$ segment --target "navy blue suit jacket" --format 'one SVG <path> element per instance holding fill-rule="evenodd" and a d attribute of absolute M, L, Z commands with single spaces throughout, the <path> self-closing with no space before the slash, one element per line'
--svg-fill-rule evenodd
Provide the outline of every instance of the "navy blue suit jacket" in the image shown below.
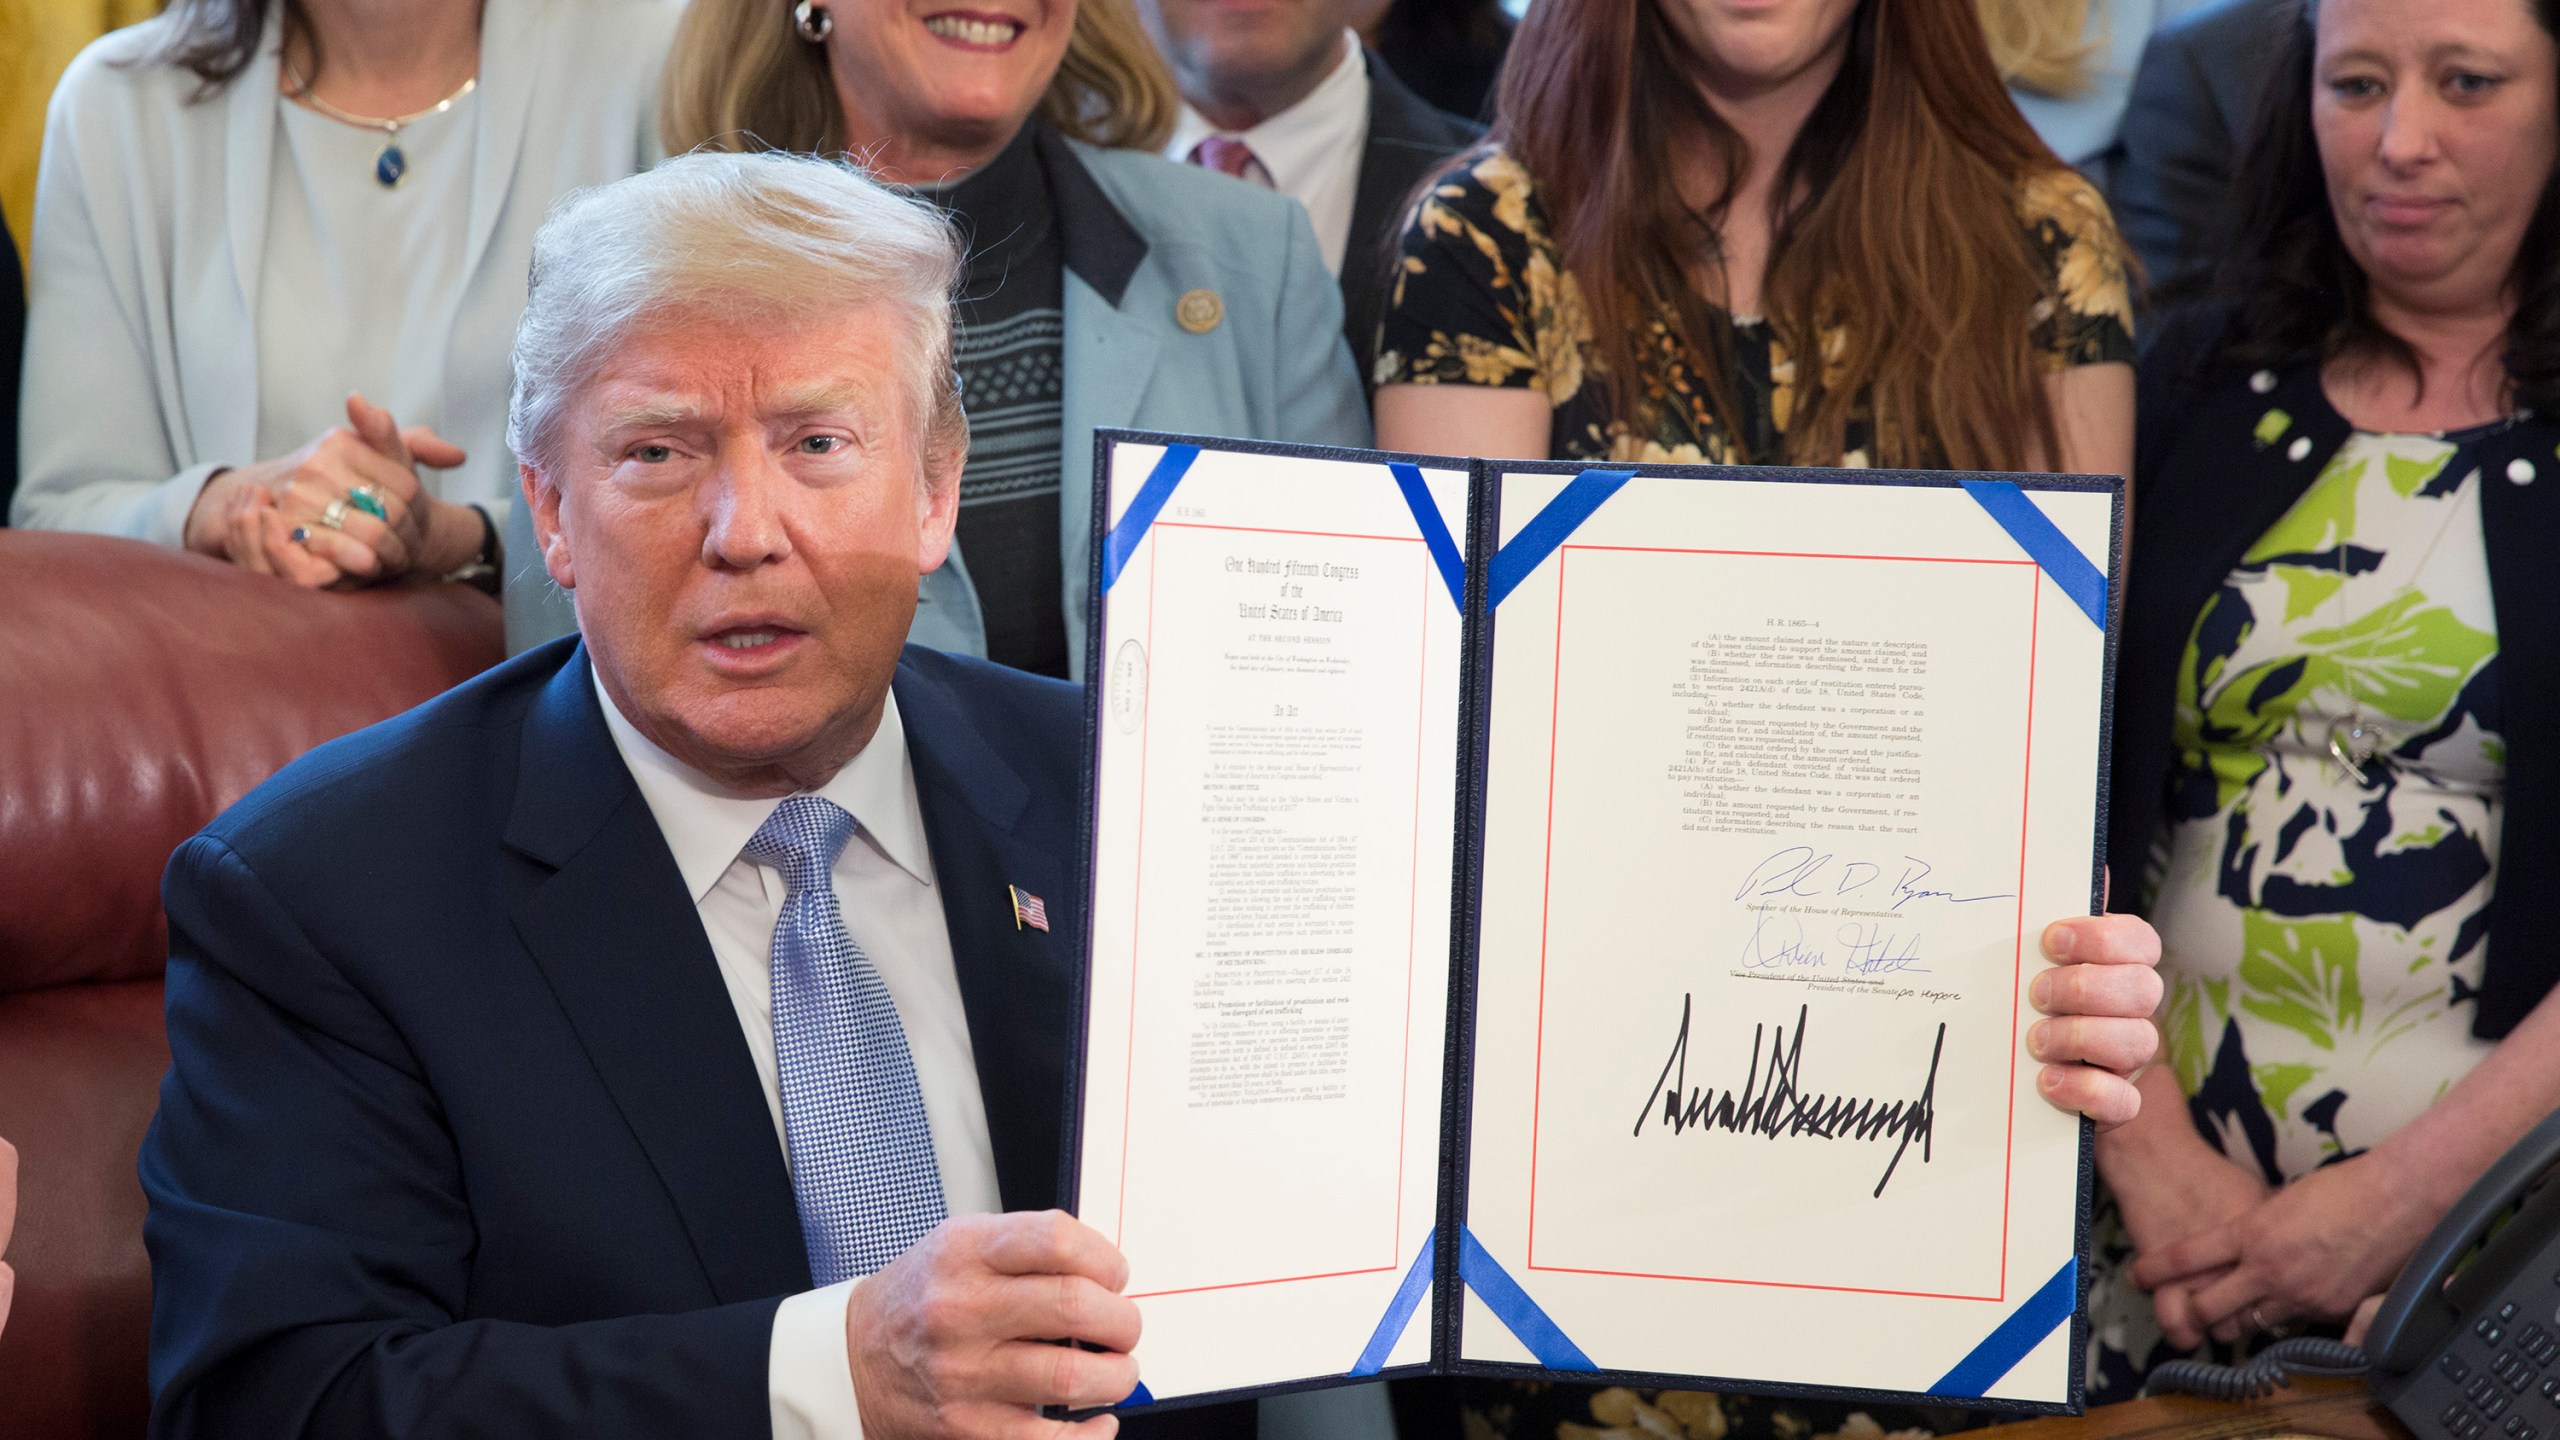
<path fill-rule="evenodd" d="M 614 747 L 574 639 L 542 647 L 406 715 L 320 748 L 280 773 L 175 852 L 163 888 L 172 933 L 166 1005 L 173 1064 L 141 1160 L 154 1273 L 153 1434 L 168 1437 L 579 1435 L 700 1439 L 769 1435 L 768 1338 L 778 1301 L 811 1285 L 788 1174 L 736 1015 L 668 846 Z M 1006 1208 L 1045 1208 L 1056 1200 L 1079 895 L 1081 704 L 1074 686 L 913 648 L 894 679 L 963 996 Z M 1016 929 L 1006 885 L 1044 897 L 1052 930 Z"/>
<path fill-rule="evenodd" d="M 2214 0 L 2166 24 L 2149 38 L 2135 74 L 2108 174 L 2108 199 L 2121 234 L 2141 259 L 2148 285 L 2155 292 L 2189 285 L 2204 276 L 2231 242 L 2234 172 L 2250 136 L 2288 23 L 2300 23 L 2301 0 Z"/>

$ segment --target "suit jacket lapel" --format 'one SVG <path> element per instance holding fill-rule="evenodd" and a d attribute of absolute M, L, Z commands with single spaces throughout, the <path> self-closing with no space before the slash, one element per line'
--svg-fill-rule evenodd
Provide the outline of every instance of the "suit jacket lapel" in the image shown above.
<path fill-rule="evenodd" d="M 1364 237 L 1385 233 L 1399 223 L 1415 188 L 1429 173 L 1480 134 L 1476 127 L 1432 108 L 1391 73 L 1373 52 L 1363 52 L 1370 83 L 1370 112 L 1351 226 L 1355 245 Z"/>
<path fill-rule="evenodd" d="M 269 207 L 267 202 L 279 97 L 278 9 L 270 12 L 258 47 L 248 65 L 229 84 L 224 94 L 226 223 L 235 278 L 247 315 L 255 316 Z"/>
<path fill-rule="evenodd" d="M 179 322 L 203 321 L 197 332 L 227 321 L 216 333 L 229 335 L 227 365 L 191 368 L 183 408 L 187 435 L 176 448 L 182 463 L 254 459 L 258 405 L 258 356 L 255 341 L 279 104 L 279 6 L 269 11 L 262 38 L 248 65 L 229 83 L 221 100 L 224 120 L 222 218 L 235 286 L 236 309 L 219 304 L 217 289 L 196 303 L 173 298 L 182 311 L 212 310 L 210 314 L 178 314 Z"/>
<path fill-rule="evenodd" d="M 505 838 L 510 846 L 556 871 L 519 905 L 512 919 L 601 1077 L 674 1202 L 720 1304 L 806 1290 L 811 1284 L 793 1192 L 754 1065 L 701 925 L 665 840 L 611 740 L 592 688 L 583 648 L 576 648 L 527 715 L 517 796 Z"/>
<path fill-rule="evenodd" d="M 1060 486 L 1061 552 L 1065 612 L 1070 640 L 1070 674 L 1082 673 L 1083 627 L 1090 587 L 1092 532 L 1084 518 L 1092 513 L 1094 431 L 1101 427 L 1127 427 L 1134 418 L 1154 372 L 1161 340 L 1150 328 L 1122 314 L 1072 271 L 1065 276 L 1063 311 L 1064 340 Z"/>
<path fill-rule="evenodd" d="M 1072 1042 L 1076 941 L 1083 934 L 1080 893 L 1070 858 L 1016 833 L 1030 795 L 1023 778 L 987 744 L 959 697 L 902 663 L 895 684 L 966 1015 L 1005 1209 L 1047 1209 L 1061 1194 L 1067 1049 Z M 1008 886 L 1042 897 L 1051 928 L 1045 931 L 1016 924 Z"/>
<path fill-rule="evenodd" d="M 484 0 L 480 62 L 482 112 L 474 141 L 463 285 L 456 289 L 452 309 L 459 311 L 461 296 L 470 290 L 469 278 L 476 275 L 515 180 L 528 117 L 540 71 L 552 53 L 540 33 L 545 19 L 541 8 L 524 0 Z"/>
<path fill-rule="evenodd" d="M 1393 276 L 1393 253 L 1408 204 L 1423 180 L 1479 133 L 1471 124 L 1434 110 L 1393 75 L 1372 50 L 1363 54 L 1370 84 L 1370 110 L 1341 277 L 1347 338 L 1365 389 L 1373 383 L 1371 364 L 1385 297 Z"/>

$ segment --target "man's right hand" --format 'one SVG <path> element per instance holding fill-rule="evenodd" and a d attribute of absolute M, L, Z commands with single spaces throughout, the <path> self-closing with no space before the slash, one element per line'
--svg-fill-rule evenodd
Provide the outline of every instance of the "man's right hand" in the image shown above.
<path fill-rule="evenodd" d="M 1041 1405 L 1089 1408 L 1116 1403 L 1131 1394 L 1139 1378 L 1132 1352 L 1141 1332 L 1138 1308 L 1118 1293 L 1129 1277 L 1126 1261 L 1109 1241 L 1071 1216 L 1055 1211 L 959 1217 L 939 1225 L 901 1257 L 853 1288 L 846 1312 L 847 1349 L 865 1440 L 1011 1440 L 1015 1437 L 1106 1440 L 1117 1432 L 1117 1418 L 1102 1414 L 1074 1424 L 1041 1417 Z"/>

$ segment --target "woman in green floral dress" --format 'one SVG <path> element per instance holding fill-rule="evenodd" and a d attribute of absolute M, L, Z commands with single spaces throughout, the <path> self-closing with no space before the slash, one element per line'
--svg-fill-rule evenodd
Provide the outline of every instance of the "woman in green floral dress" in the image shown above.
<path fill-rule="evenodd" d="M 2517 0 L 2324 0 L 2291 34 L 2266 129 L 2244 167 L 2245 227 L 2217 303 L 2170 322 L 2144 362 L 2135 556 L 2120 660 L 2110 846 L 2120 879 L 2148 856 L 2136 899 L 2163 935 L 2167 1064 L 2146 1077 L 2143 1114 L 2098 1143 L 2107 1189 L 2090 1300 L 2092 1401 L 2124 1397 L 2166 1357 L 2306 1326 L 2342 1326 L 2394 1273 L 2466 1186 L 2560 1099 L 2560 1024 L 2549 865 L 2560 858 L 2560 775 L 2553 775 L 2560 632 L 2550 537 L 2559 533 L 2560 320 L 2551 176 L 2560 150 L 2560 55 L 2552 4 Z"/>

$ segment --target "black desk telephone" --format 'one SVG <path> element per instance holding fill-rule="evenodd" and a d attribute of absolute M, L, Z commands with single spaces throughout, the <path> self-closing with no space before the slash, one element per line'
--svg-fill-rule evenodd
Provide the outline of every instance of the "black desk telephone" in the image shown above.
<path fill-rule="evenodd" d="M 2289 1373 L 2364 1374 L 2372 1391 L 2422 1440 L 2560 1440 L 2560 1184 L 2551 1183 L 2560 1164 L 2560 1112 L 2542 1121 L 2475 1183 L 2415 1252 L 2377 1313 L 2361 1351 L 2325 1339 L 2278 1341 L 2240 1368 L 2176 1361 L 2154 1374 L 2153 1389 L 2180 1389 L 2232 1398 L 2267 1393 Z"/>
<path fill-rule="evenodd" d="M 2370 1387 L 2414 1433 L 2449 1440 L 2535 1440 L 2560 1433 L 2560 1184 L 2549 1183 L 2560 1158 L 2560 1113 L 2543 1120 L 2476 1183 L 2417 1250 L 2377 1314 L 2366 1339 Z"/>

